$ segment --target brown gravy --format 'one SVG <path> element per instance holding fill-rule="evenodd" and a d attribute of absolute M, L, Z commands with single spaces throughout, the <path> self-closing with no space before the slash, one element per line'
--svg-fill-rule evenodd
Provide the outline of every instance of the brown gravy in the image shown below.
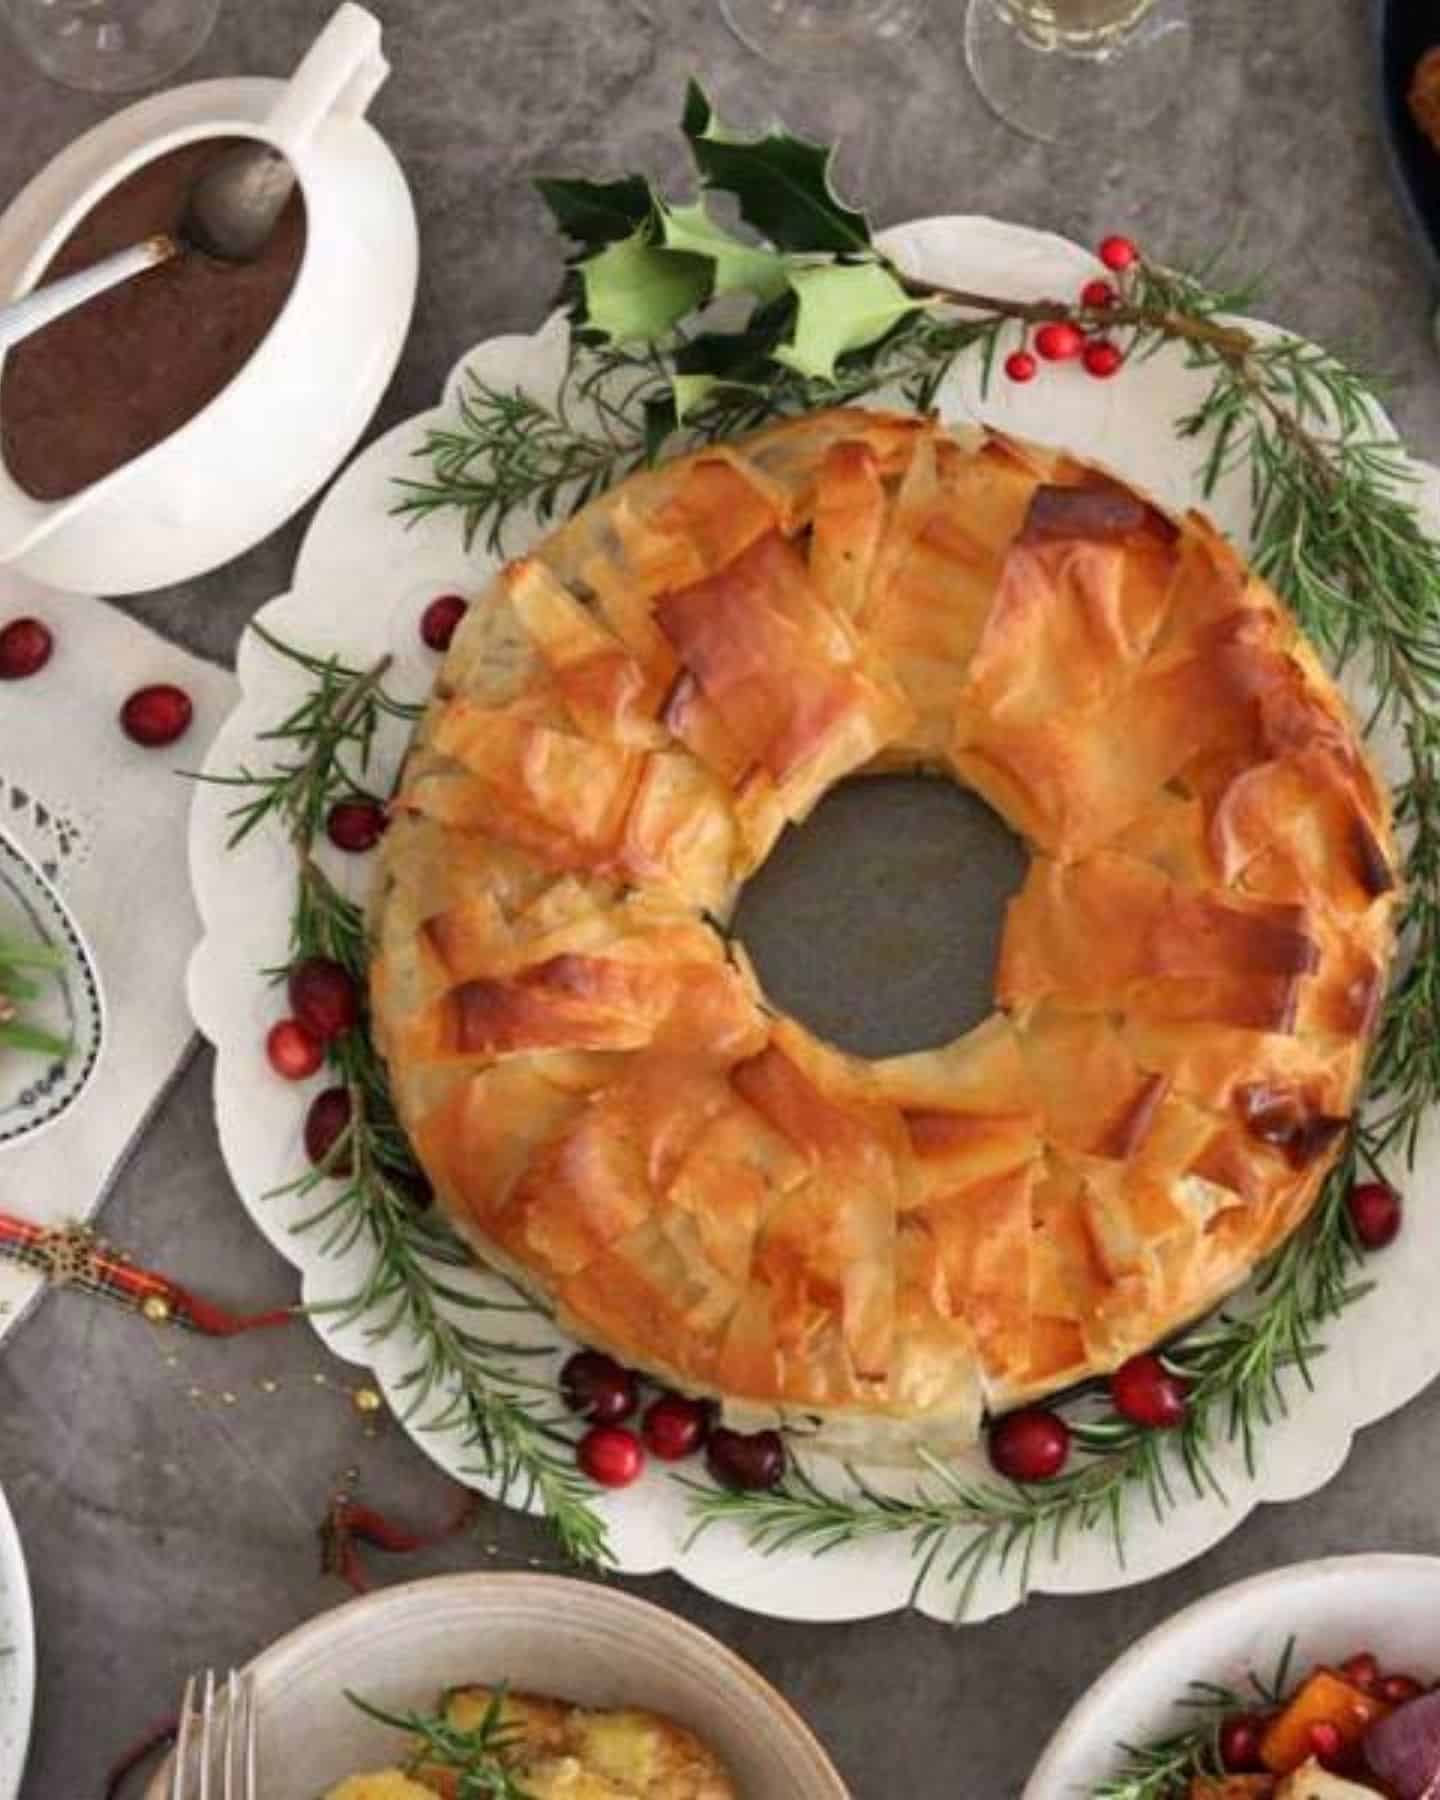
<path fill-rule="evenodd" d="M 293 284 L 305 247 L 305 214 L 298 188 L 260 257 L 253 264 L 226 264 L 190 250 L 96 298 L 36 333 L 5 356 L 0 383 L 0 453 L 14 481 L 33 498 L 56 501 L 78 492 L 170 436 L 206 406 L 242 369 L 273 325 Z M 174 150 L 135 171 L 100 200 L 55 254 L 42 280 L 58 278 L 128 245 L 177 227 L 191 184 L 206 161 L 237 139 L 209 139 Z"/>

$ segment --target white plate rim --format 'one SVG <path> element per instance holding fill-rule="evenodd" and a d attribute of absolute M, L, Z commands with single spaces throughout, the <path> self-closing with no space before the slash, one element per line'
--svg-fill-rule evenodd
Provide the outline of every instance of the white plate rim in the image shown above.
<path fill-rule="evenodd" d="M 1342 1467 L 1357 1430 L 1403 1405 L 1440 1373 L 1440 1339 L 1405 1358 L 1399 1348 L 1377 1351 L 1371 1331 L 1363 1370 L 1352 1370 L 1345 1337 L 1336 1341 L 1325 1368 L 1337 1370 L 1343 1404 L 1330 1404 L 1321 1418 L 1302 1392 L 1273 1433 L 1260 1477 L 1251 1477 L 1230 1445 L 1216 1459 L 1230 1499 L 1188 1501 L 1155 1532 L 1143 1504 L 1134 1509 L 1125 1566 L 1094 1536 L 1070 1541 L 1063 1565 L 1037 1558 L 1030 1591 L 1056 1593 L 1110 1591 L 1168 1572 L 1197 1556 L 1239 1526 L 1256 1503 L 1297 1498 L 1320 1487 Z M 905 1607 L 914 1569 L 907 1544 L 874 1542 L 829 1553 L 819 1580 L 809 1553 L 768 1557 L 752 1550 L 734 1533 L 713 1532 L 694 1544 L 680 1531 L 644 1527 L 644 1484 L 600 1503 L 616 1534 L 620 1569 L 631 1574 L 672 1567 L 704 1592 L 765 1614 L 815 1622 L 870 1617 Z M 229 890 L 247 876 L 217 862 L 215 790 L 199 787 L 192 812 L 191 874 L 206 933 L 192 961 L 189 989 L 198 1025 L 217 1046 L 215 1098 L 223 1152 L 254 1220 L 280 1252 L 304 1272 L 306 1298 L 334 1297 L 341 1277 L 291 1234 L 279 1208 L 246 1186 L 247 1130 L 241 1096 L 255 1063 L 255 1001 L 225 964 L 224 934 L 236 924 Z M 460 371 L 475 363 L 509 378 L 516 357 L 549 368 L 563 361 L 563 331 L 553 319 L 535 335 L 492 338 L 458 358 L 443 404 L 396 427 L 362 453 L 323 501 L 298 556 L 292 591 L 273 600 L 260 616 L 283 636 L 320 608 L 321 644 L 333 641 L 334 598 L 318 593 L 327 556 L 333 562 L 346 507 L 375 482 L 378 469 L 403 470 L 402 447 L 446 415 Z M 1001 260 L 1011 293 L 1041 295 L 1098 271 L 1088 252 L 1054 235 L 976 216 L 917 220 L 885 234 L 886 246 L 941 279 L 958 279 L 943 263 L 947 244 L 963 237 L 966 253 Z M 1006 428 L 1054 443 L 1065 400 L 1039 383 L 970 405 Z M 453 522 L 447 522 L 453 541 L 442 557 L 432 539 L 417 531 L 413 559 L 432 574 L 429 591 L 480 580 L 495 560 L 480 552 L 463 558 Z M 241 648 L 243 699 L 215 743 L 207 769 L 227 773 L 250 742 L 242 726 L 262 671 L 262 654 L 251 637 Z M 1193 503 L 1195 484 L 1191 452 L 1176 449 L 1167 405 L 1164 438 L 1174 465 L 1129 477 L 1172 506 Z M 1145 436 L 1123 413 L 1124 377 L 1084 388 L 1085 428 L 1101 437 L 1118 426 L 1131 448 Z M 383 1350 L 321 1325 L 336 1354 L 371 1368 L 389 1396 L 398 1390 Z M 966 1618 L 976 1623 L 1018 1603 L 1014 1568 L 986 1580 Z M 1243 541 L 1243 481 L 1210 508 Z M 1440 530 L 1440 474 L 1419 464 L 1428 516 Z M 432 1433 L 416 1439 L 460 1479 L 459 1462 Z M 936 1617 L 951 1617 L 953 1597 L 927 1590 L 918 1603 Z M 1342 1321 L 1351 1338 L 1360 1332 L 1364 1302 Z M 1416 1237 L 1431 1229 L 1440 1256 L 1440 1222 L 1417 1219 Z M 1083 454 L 1106 460 L 1082 435 L 1068 440 Z M 963 392 L 951 413 L 966 417 Z M 353 590 L 345 597 L 352 614 L 359 605 Z M 967 262 L 958 278 L 974 287 Z"/>
<path fill-rule="evenodd" d="M 1121 1655 L 1076 1701 L 1050 1738 L 1021 1795 L 1020 1800 L 1086 1800 L 1086 1792 L 1066 1783 L 1067 1767 L 1096 1719 L 1117 1713 L 1117 1702 L 1140 1672 L 1157 1663 L 1169 1663 L 1172 1652 L 1214 1627 L 1218 1632 L 1251 1611 L 1253 1604 L 1273 1602 L 1276 1615 L 1283 1619 L 1282 1598 L 1308 1582 L 1331 1582 L 1351 1593 L 1365 1584 L 1392 1579 L 1396 1582 L 1422 1581 L 1440 1593 L 1440 1555 L 1382 1552 L 1326 1557 L 1270 1569 L 1220 1589 L 1196 1601 L 1153 1628 Z M 1209 1679 L 1218 1671 L 1200 1665 L 1176 1681 L 1169 1705 L 1182 1700 L 1187 1680 Z M 1440 1629 L 1436 1632 L 1436 1658 L 1440 1661 Z M 1123 1752 L 1118 1741 L 1115 1746 L 1117 1761 Z"/>
<path fill-rule="evenodd" d="M 11 1650 L 3 1662 L 12 1664 L 15 1684 L 13 1736 L 0 1735 L 0 1800 L 17 1800 L 28 1752 L 35 1693 L 35 1636 L 32 1595 L 18 1530 L 4 1492 L 0 1487 L 0 1598 L 0 1646 Z M 0 1727 L 6 1723 L 0 1707 Z M 6 1670 L 0 1680 L 12 1673 Z"/>

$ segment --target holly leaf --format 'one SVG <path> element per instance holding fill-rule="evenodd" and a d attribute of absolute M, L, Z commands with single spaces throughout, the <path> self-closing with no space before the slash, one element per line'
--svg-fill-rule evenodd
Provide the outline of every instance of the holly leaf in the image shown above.
<path fill-rule="evenodd" d="M 742 139 L 719 122 L 701 86 L 691 79 L 681 124 L 704 185 L 735 194 L 743 219 L 781 252 L 860 252 L 871 248 L 870 228 L 864 215 L 844 205 L 836 196 L 830 183 L 831 148 L 807 142 L 777 128 L 754 140 Z"/>
<path fill-rule="evenodd" d="M 837 357 L 872 344 L 885 336 L 901 318 L 927 303 L 912 298 L 888 270 L 876 262 L 793 269 L 788 280 L 799 302 L 792 339 L 774 348 L 774 358 L 810 380 L 833 381 Z"/>
<path fill-rule="evenodd" d="M 648 225 L 586 259 L 578 268 L 584 295 L 584 322 L 615 342 L 658 339 L 708 298 L 713 267 L 702 257 L 669 250 L 651 242 Z"/>
<path fill-rule="evenodd" d="M 549 208 L 561 232 L 586 249 L 601 248 L 631 236 L 654 216 L 655 202 L 648 182 L 637 174 L 603 183 L 576 178 L 540 177 L 534 184 Z"/>
<path fill-rule="evenodd" d="M 773 300 L 785 291 L 788 282 L 785 258 L 773 250 L 748 244 L 733 236 L 711 218 L 702 203 L 673 207 L 660 205 L 661 236 L 666 247 L 707 257 L 714 263 L 714 295 L 743 290 L 755 294 L 763 303 Z"/>
<path fill-rule="evenodd" d="M 683 421 L 704 402 L 720 383 L 716 376 L 705 374 L 688 375 L 677 372 L 671 378 L 674 411 L 677 420 Z"/>

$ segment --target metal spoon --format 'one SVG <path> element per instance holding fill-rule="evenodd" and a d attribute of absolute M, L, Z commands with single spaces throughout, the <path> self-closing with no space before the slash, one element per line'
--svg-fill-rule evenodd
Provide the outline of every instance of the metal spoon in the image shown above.
<path fill-rule="evenodd" d="M 99 294 L 192 248 L 233 263 L 253 261 L 266 244 L 294 187 L 295 173 L 285 156 L 259 142 L 234 145 L 205 164 L 189 190 L 183 215 L 173 234 L 160 234 L 105 258 L 86 269 L 38 289 L 0 308 L 0 353 Z"/>

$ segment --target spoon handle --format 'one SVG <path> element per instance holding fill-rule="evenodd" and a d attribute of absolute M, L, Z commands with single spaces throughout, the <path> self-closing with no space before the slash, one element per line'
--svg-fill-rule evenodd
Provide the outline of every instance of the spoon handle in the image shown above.
<path fill-rule="evenodd" d="M 177 255 L 180 247 L 174 238 L 162 234 L 109 256 L 83 270 L 36 289 L 20 299 L 0 307 L 0 353 L 6 350 L 47 324 L 108 289 Z"/>

